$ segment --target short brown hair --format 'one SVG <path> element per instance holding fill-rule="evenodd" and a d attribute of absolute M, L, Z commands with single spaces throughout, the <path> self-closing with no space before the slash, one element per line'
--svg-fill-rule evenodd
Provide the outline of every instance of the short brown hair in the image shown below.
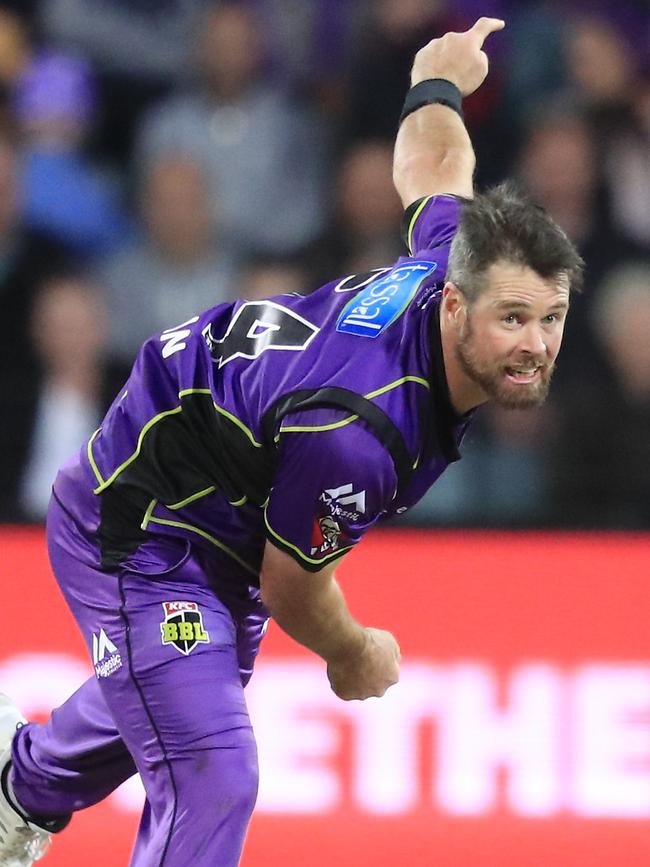
<path fill-rule="evenodd" d="M 451 246 L 447 279 L 457 285 L 470 302 L 476 299 L 484 287 L 487 268 L 499 260 L 529 267 L 544 279 L 567 279 L 572 289 L 581 288 L 584 263 L 575 246 L 563 230 L 545 210 L 529 199 L 509 180 L 463 203 L 460 224 Z"/>

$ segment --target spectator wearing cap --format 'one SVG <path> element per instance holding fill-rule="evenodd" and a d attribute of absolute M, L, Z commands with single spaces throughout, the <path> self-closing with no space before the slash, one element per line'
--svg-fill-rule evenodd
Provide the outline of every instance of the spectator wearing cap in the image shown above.
<path fill-rule="evenodd" d="M 45 231 L 62 241 L 80 257 L 87 259 L 104 254 L 117 246 L 128 232 L 128 223 L 121 205 L 117 186 L 84 154 L 83 146 L 91 129 L 97 106 L 92 75 L 88 64 L 81 60 L 63 55 L 45 52 L 36 55 L 16 83 L 13 100 L 13 107 L 22 142 L 22 177 L 24 217 L 29 226 Z"/>

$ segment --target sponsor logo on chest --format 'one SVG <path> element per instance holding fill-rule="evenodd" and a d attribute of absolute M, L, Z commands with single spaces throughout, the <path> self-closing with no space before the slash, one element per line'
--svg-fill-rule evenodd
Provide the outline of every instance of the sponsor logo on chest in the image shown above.
<path fill-rule="evenodd" d="M 401 316 L 415 296 L 423 281 L 437 269 L 437 263 L 425 261 L 412 261 L 397 266 L 384 276 L 370 283 L 345 305 L 338 318 L 336 328 L 338 332 L 365 337 L 376 338 Z"/>

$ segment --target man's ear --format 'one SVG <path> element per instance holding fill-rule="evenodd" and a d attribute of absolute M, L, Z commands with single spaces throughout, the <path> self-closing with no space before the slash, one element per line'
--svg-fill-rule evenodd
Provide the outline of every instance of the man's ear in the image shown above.
<path fill-rule="evenodd" d="M 467 300 L 461 290 L 453 282 L 447 282 L 443 288 L 442 301 L 441 305 L 443 314 L 450 324 L 458 328 L 462 328 L 467 318 Z"/>

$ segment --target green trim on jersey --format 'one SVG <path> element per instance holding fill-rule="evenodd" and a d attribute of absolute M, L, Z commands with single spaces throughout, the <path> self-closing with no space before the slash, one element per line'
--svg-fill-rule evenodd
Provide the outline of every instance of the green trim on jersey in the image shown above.
<path fill-rule="evenodd" d="M 259 572 L 252 566 L 244 560 L 230 548 L 218 539 L 199 527 L 182 522 L 153 517 L 152 513 L 158 500 L 152 500 L 148 507 L 141 525 L 141 529 L 146 530 L 150 523 L 173 527 L 195 533 L 208 541 L 224 553 L 228 555 L 244 569 L 257 578 L 259 577 Z"/>
<path fill-rule="evenodd" d="M 93 492 L 96 494 L 100 494 L 110 486 L 127 467 L 137 459 L 140 454 L 145 436 L 150 429 L 161 420 L 166 417 L 180 413 L 182 410 L 182 405 L 172 409 L 158 414 L 148 421 L 141 430 L 138 439 L 136 449 L 133 454 L 114 471 L 109 478 L 102 482 Z"/>
<path fill-rule="evenodd" d="M 413 256 L 413 249 L 412 245 L 414 229 L 417 221 L 424 208 L 434 196 L 432 195 L 424 198 L 416 210 L 409 224 L 407 235 L 407 245 L 409 253 Z"/>
<path fill-rule="evenodd" d="M 324 425 L 310 426 L 293 426 L 281 427 L 279 432 L 274 439 L 278 442 L 282 433 L 293 432 L 321 432 L 336 429 L 347 425 L 357 420 L 359 415 L 351 415 L 339 421 Z M 423 386 L 429 390 L 430 386 L 429 382 L 423 378 L 416 376 L 409 375 L 404 377 L 378 389 L 363 395 L 367 399 L 372 399 L 395 388 L 408 382 L 414 382 Z"/>
<path fill-rule="evenodd" d="M 145 513 L 142 521 L 140 527 L 142 530 L 146 530 L 148 524 L 152 514 L 154 508 L 158 501 L 156 499 L 152 499 L 149 504 Z"/>
<path fill-rule="evenodd" d="M 320 432 L 332 430 L 343 427 L 359 419 L 359 415 L 352 415 L 333 423 L 314 426 L 293 426 L 281 427 L 279 433 L 274 437 L 275 442 L 279 442 L 281 434 L 293 432 Z"/>
<path fill-rule="evenodd" d="M 110 486 L 126 468 L 138 458 L 141 452 L 144 438 L 150 429 L 162 419 L 182 412 L 183 407 L 180 405 L 172 409 L 161 412 L 148 421 L 140 431 L 135 451 L 122 464 L 118 466 L 108 478 L 104 479 L 95 461 L 92 449 L 92 443 L 101 430 L 101 427 L 93 434 L 88 443 L 87 450 L 88 458 L 99 485 L 93 489 L 93 494 L 100 494 Z M 264 447 L 255 440 L 253 433 L 244 423 L 235 416 L 221 407 L 213 401 L 213 406 L 217 412 L 227 418 L 239 428 L 247 437 L 253 446 L 258 448 Z M 182 389 L 178 394 L 179 399 L 194 394 L 205 394 L 211 396 L 212 392 L 208 389 Z M 199 495 L 192 495 L 181 503 L 185 504 Z M 241 499 L 232 505 L 243 505 Z M 181 508 L 180 504 L 168 508 Z"/>
<path fill-rule="evenodd" d="M 319 566 L 323 566 L 332 560 L 351 550 L 354 546 L 349 546 L 340 549 L 327 555 L 321 559 L 316 559 L 309 557 L 302 552 L 299 547 L 285 539 L 272 528 L 268 520 L 267 513 L 267 509 L 265 506 L 264 511 L 264 519 L 267 529 L 272 536 L 284 546 L 295 552 L 302 560 L 311 565 Z"/>
<path fill-rule="evenodd" d="M 177 510 L 199 499 L 212 493 L 216 490 L 216 486 L 211 486 L 201 491 L 197 492 L 174 504 L 165 504 L 166 508 L 173 510 Z"/>
<path fill-rule="evenodd" d="M 213 401 L 213 405 L 216 411 L 227 418 L 243 431 L 255 448 L 261 448 L 264 446 L 255 440 L 253 433 L 242 421 L 219 405 Z M 212 396 L 211 389 L 186 389 L 179 392 L 179 398 L 192 394 L 206 394 Z"/>
<path fill-rule="evenodd" d="M 214 407 L 219 413 L 227 418 L 237 426 L 247 437 L 255 448 L 263 448 L 262 444 L 256 441 L 252 432 L 248 427 L 235 416 L 220 406 L 213 402 Z"/>
<path fill-rule="evenodd" d="M 92 435 L 89 439 L 87 445 L 87 456 L 96 478 L 100 485 L 104 483 L 104 480 L 98 467 L 94 459 L 94 456 L 92 450 L 92 445 L 95 439 L 101 430 L 100 426 Z"/>
<path fill-rule="evenodd" d="M 178 510 L 200 499 L 213 493 L 217 490 L 216 486 L 211 486 L 189 496 L 177 503 L 171 504 L 164 504 L 167 509 L 174 510 Z M 228 501 L 231 506 L 238 507 L 243 506 L 249 499 L 244 495 L 242 498 L 236 501 Z"/>

